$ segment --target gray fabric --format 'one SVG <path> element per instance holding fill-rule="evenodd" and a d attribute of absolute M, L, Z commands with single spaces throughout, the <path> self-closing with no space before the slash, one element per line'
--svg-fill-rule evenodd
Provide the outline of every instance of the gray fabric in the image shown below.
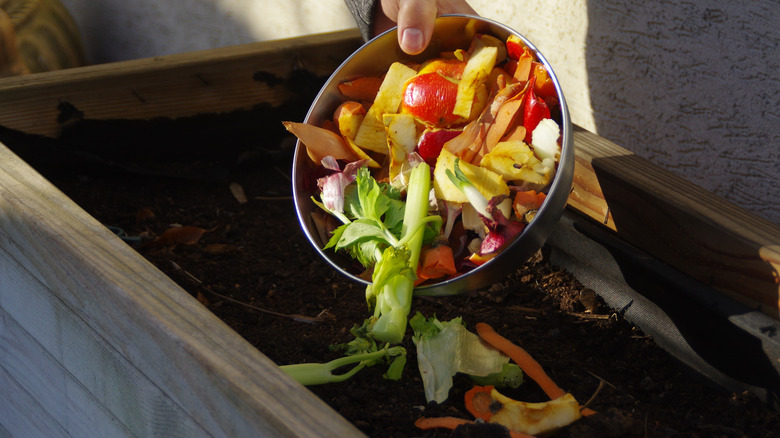
<path fill-rule="evenodd" d="M 544 247 L 550 252 L 551 263 L 573 273 L 579 281 L 599 294 L 607 304 L 628 320 L 653 337 L 657 344 L 693 369 L 730 391 L 751 391 L 773 406 L 780 407 L 780 335 L 780 323 L 773 319 L 732 299 L 689 277 L 584 220 L 567 212 Z"/>
<path fill-rule="evenodd" d="M 365 41 L 367 41 L 371 39 L 373 35 L 373 21 L 375 8 L 377 7 L 378 0 L 345 0 L 346 5 L 353 16 L 356 22 L 358 28 Z"/>

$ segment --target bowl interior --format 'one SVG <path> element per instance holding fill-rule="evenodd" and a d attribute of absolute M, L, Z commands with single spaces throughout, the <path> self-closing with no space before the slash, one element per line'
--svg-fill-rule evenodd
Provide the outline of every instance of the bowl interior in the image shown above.
<path fill-rule="evenodd" d="M 467 47 L 474 33 L 487 33 L 505 41 L 510 34 L 518 36 L 536 55 L 538 61 L 545 65 L 558 93 L 560 104 L 562 138 L 561 155 L 555 177 L 547 189 L 547 198 L 533 220 L 515 240 L 490 261 L 458 277 L 417 288 L 414 293 L 425 295 L 449 295 L 488 286 L 518 267 L 543 245 L 562 214 L 567 201 L 573 178 L 574 154 L 570 115 L 558 80 L 549 63 L 532 43 L 515 31 L 495 21 L 478 17 L 459 15 L 445 15 L 436 20 L 432 41 L 426 51 L 416 56 L 410 56 L 403 53 L 397 43 L 397 33 L 395 28 L 374 38 L 351 55 L 329 78 L 312 104 L 304 121 L 309 124 L 320 125 L 323 121 L 332 117 L 333 112 L 343 99 L 337 88 L 339 83 L 361 76 L 384 74 L 393 62 L 401 60 L 420 62 L 437 56 L 444 51 Z M 359 277 L 353 261 L 349 257 L 322 249 L 327 242 L 327 237 L 320 236 L 312 218 L 312 213 L 319 208 L 311 200 L 312 195 L 304 181 L 307 174 L 314 166 L 306 152 L 305 146 L 298 142 L 293 165 L 293 193 L 296 212 L 304 233 L 320 255 L 342 274 L 355 281 L 368 285 L 369 281 Z"/>

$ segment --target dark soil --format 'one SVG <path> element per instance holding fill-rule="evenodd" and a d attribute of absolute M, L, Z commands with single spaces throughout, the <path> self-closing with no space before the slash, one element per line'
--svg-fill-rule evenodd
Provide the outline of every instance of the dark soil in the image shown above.
<path fill-rule="evenodd" d="M 131 245 L 277 364 L 320 362 L 338 357 L 329 346 L 350 340 L 350 328 L 368 317 L 363 288 L 338 275 L 319 257 L 300 230 L 290 195 L 291 144 L 282 133 L 263 137 L 259 147 L 256 133 L 238 130 L 257 116 L 218 120 L 216 116 L 201 118 L 187 128 L 165 121 L 143 124 L 118 121 L 114 124 L 86 123 L 59 142 L 37 139 L 19 151 L 76 202 L 102 223 L 122 230 Z M 460 315 L 471 331 L 477 322 L 489 322 L 499 333 L 525 347 L 560 385 L 599 413 L 554 434 L 558 437 L 771 437 L 780 430 L 780 416 L 749 393 L 730 394 L 689 370 L 602 302 L 571 275 L 549 264 L 542 249 L 513 273 L 485 289 L 451 297 L 414 299 L 413 311 L 447 320 Z M 367 368 L 348 382 L 311 387 L 311 391 L 371 437 L 452 436 L 502 436 L 493 430 L 421 431 L 412 425 L 417 417 L 447 415 L 471 418 L 464 408 L 463 395 L 473 384 L 458 374 L 448 401 L 439 406 L 426 406 L 413 344 L 407 337 L 408 364 L 400 381 L 383 380 L 383 367 Z M 164 231 L 179 224 L 208 230 L 196 244 L 155 241 Z M 545 395 L 529 380 L 517 390 L 503 390 L 506 396 L 525 401 L 545 401 Z M 231 182 L 242 186 L 248 201 L 240 204 L 229 188 Z M 284 117 L 300 121 L 300 114 L 275 110 L 274 126 Z M 14 133 L 4 132 L 6 144 L 22 144 Z M 234 124 L 228 131 L 217 129 L 227 120 Z M 158 138 L 163 146 L 148 143 L 150 137 Z"/>

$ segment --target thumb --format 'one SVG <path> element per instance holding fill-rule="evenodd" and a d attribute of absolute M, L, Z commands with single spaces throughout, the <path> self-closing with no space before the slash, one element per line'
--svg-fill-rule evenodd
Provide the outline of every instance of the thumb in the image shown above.
<path fill-rule="evenodd" d="M 398 24 L 398 38 L 401 49 L 408 54 L 413 55 L 421 53 L 428 45 L 432 36 L 435 18 L 437 14 L 436 0 L 401 0 L 399 6 L 397 22 Z"/>

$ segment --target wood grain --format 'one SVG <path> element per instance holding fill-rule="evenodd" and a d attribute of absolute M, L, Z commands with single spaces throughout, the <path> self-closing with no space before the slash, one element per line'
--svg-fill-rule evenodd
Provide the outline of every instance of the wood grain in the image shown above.
<path fill-rule="evenodd" d="M 276 86 L 298 69 L 304 69 L 318 75 L 330 75 L 346 57 L 363 43 L 356 30 L 251 44 L 152 58 L 119 62 L 0 79 L 0 125 L 27 133 L 56 137 L 70 116 L 98 119 L 146 119 L 158 117 L 181 117 L 207 113 L 216 113 L 251 107 L 262 102 L 278 106 L 290 97 L 289 87 Z"/>
<path fill-rule="evenodd" d="M 569 200 L 569 208 L 576 210 L 617 233 L 621 238 L 696 279 L 777 319 L 780 308 L 780 287 L 778 283 L 780 268 L 780 227 L 773 224 L 727 201 L 599 136 L 582 129 L 575 131 L 576 162 L 574 184 Z"/>

